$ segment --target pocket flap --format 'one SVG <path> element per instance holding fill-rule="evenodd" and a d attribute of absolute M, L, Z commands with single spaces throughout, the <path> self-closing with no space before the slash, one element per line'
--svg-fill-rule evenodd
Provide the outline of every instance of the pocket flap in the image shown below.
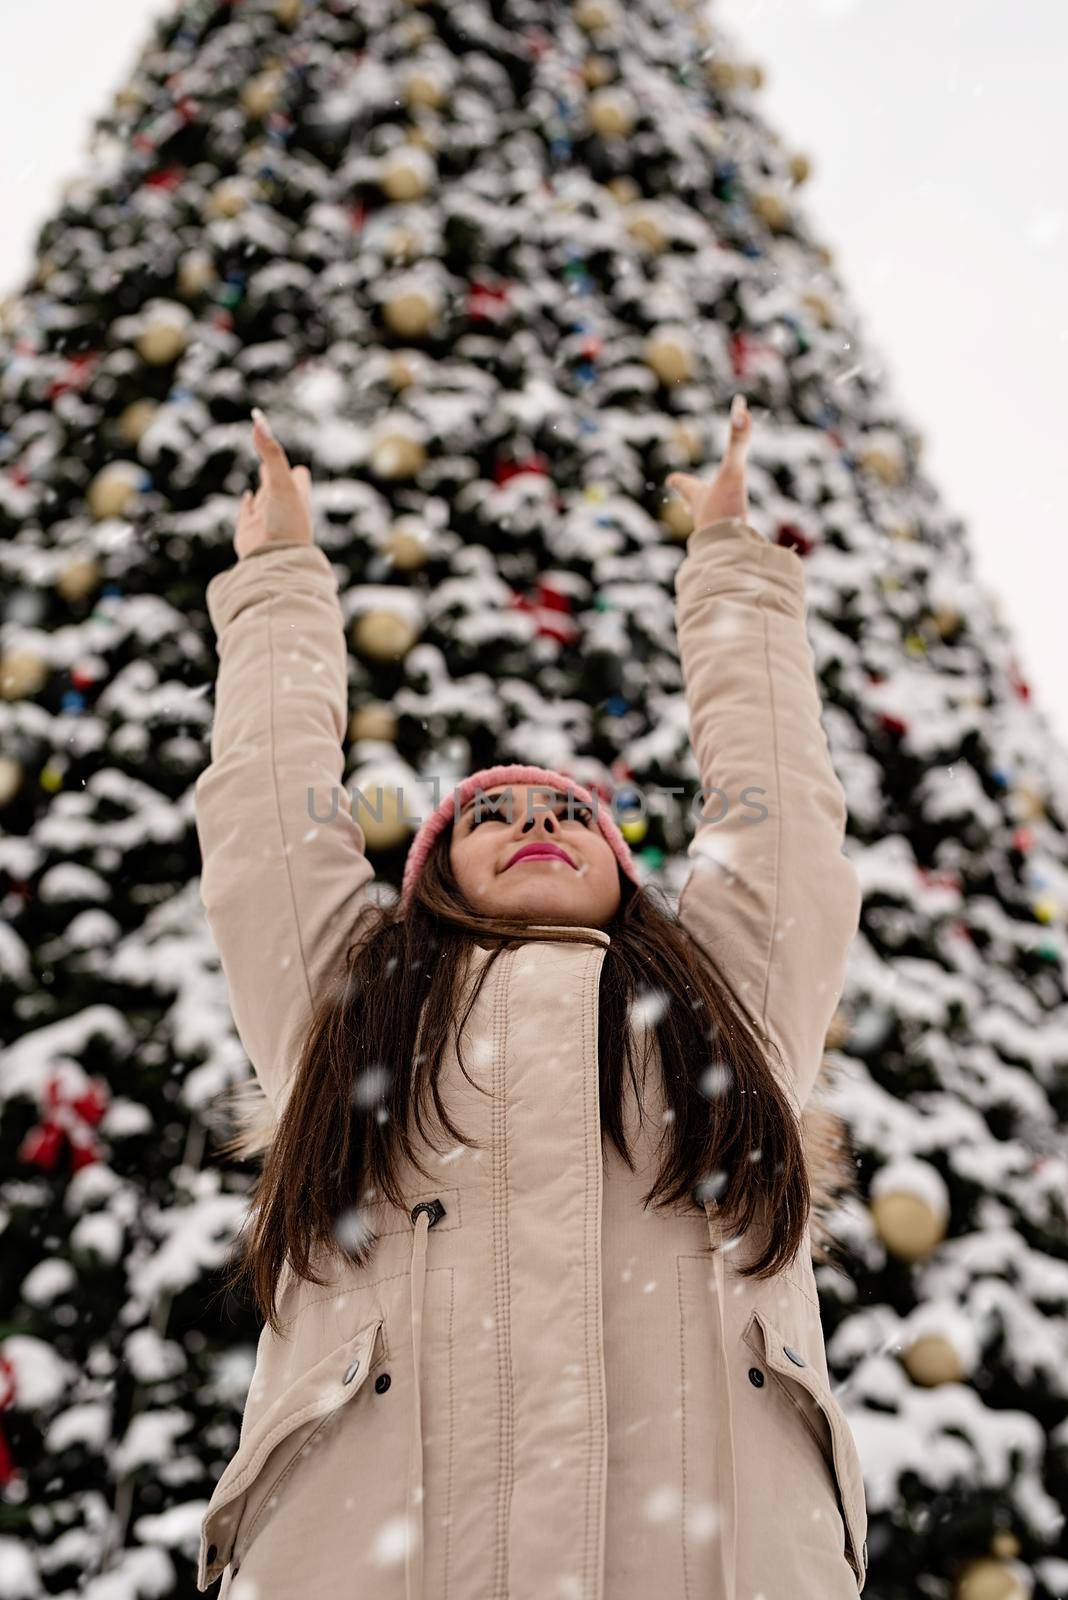
<path fill-rule="evenodd" d="M 783 1384 L 788 1395 L 815 1436 L 834 1476 L 850 1548 L 846 1553 L 855 1572 L 859 1590 L 864 1587 L 867 1565 L 867 1512 L 860 1455 L 847 1417 L 828 1385 L 816 1371 L 795 1352 L 802 1364 L 786 1353 L 791 1346 L 762 1308 L 754 1311 L 744 1334 L 745 1341 Z"/>
<path fill-rule="evenodd" d="M 334 1348 L 277 1397 L 232 1457 L 216 1485 L 203 1518 L 197 1586 L 203 1592 L 218 1576 L 229 1562 L 245 1496 L 274 1449 L 305 1422 L 316 1419 L 349 1402 L 362 1389 L 374 1360 L 375 1347 L 384 1319 L 380 1315 L 350 1339 Z"/>

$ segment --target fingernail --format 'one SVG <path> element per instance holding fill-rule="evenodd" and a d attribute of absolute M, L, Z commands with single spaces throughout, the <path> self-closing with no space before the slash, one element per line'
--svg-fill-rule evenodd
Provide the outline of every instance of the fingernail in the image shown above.
<path fill-rule="evenodd" d="M 258 421 L 264 429 L 272 438 L 274 437 L 272 428 L 264 412 L 258 407 L 253 407 L 251 413 L 254 420 Z"/>

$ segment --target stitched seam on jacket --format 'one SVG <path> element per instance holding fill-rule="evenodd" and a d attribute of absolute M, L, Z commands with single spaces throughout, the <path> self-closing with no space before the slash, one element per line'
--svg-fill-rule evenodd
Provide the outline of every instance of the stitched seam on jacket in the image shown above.
<path fill-rule="evenodd" d="M 514 1410 L 514 1376 L 511 1363 L 509 1307 L 510 1288 L 507 1195 L 507 1142 L 506 1089 L 507 1011 L 515 954 L 501 958 L 509 963 L 502 978 L 500 960 L 497 965 L 493 1031 L 495 1057 L 493 1123 L 494 1169 L 494 1196 L 493 1225 L 498 1364 L 498 1516 L 492 1593 L 496 1600 L 508 1600 L 508 1527 L 514 1468 L 515 1415 Z"/>
<path fill-rule="evenodd" d="M 296 931 L 297 944 L 309 1007 L 312 1001 L 312 992 L 294 886 L 275 758 L 276 734 L 275 663 L 276 656 L 273 625 L 273 610 L 277 596 L 271 595 L 266 606 L 266 621 L 268 648 L 268 745 L 271 780 L 284 868 L 289 892 L 290 906 Z"/>
<path fill-rule="evenodd" d="M 253 1521 L 243 1538 L 241 1553 L 238 1559 L 238 1565 L 243 1561 L 252 1542 L 257 1528 L 267 1507 L 276 1496 L 300 1459 L 306 1446 L 313 1442 L 334 1413 L 327 1413 L 294 1454 L 262 1501 Z"/>
<path fill-rule="evenodd" d="M 771 744 L 776 786 L 776 832 L 774 874 L 774 899 L 770 920 L 761 1012 L 761 1022 L 764 1033 L 768 1033 L 767 1018 L 771 969 L 779 910 L 781 879 L 780 874 L 783 819 L 782 814 L 782 785 L 775 700 L 775 684 L 772 670 L 767 611 L 765 607 L 766 589 L 763 583 L 758 590 L 758 606 L 763 621 L 765 660 L 768 682 L 769 710 L 772 736 Z M 766 559 L 761 560 L 762 575 L 766 581 Z M 789 1071 L 792 1064 L 787 1060 L 786 1065 Z"/>
<path fill-rule="evenodd" d="M 592 1416 L 589 1420 L 589 1458 L 587 1483 L 586 1592 L 599 1594 L 601 1586 L 594 1568 L 601 1555 L 604 1482 L 598 1475 L 606 1424 L 600 1380 L 603 1374 L 603 1344 L 598 1323 L 602 1301 L 601 1284 L 591 1289 L 591 1261 L 597 1261 L 599 1281 L 601 1265 L 600 1227 L 597 1209 L 587 1198 L 586 1211 L 586 1335 L 587 1371 L 597 1376 L 597 1425 L 595 1433 Z M 583 1004 L 583 1022 L 585 1037 L 594 1037 L 594 1073 L 584 1072 L 584 1144 L 586 1151 L 586 1196 L 593 1194 L 599 1177 L 603 1183 L 603 1155 L 600 1140 L 595 1151 L 591 1150 L 590 1127 L 599 1128 L 599 1080 L 597 1040 L 598 1004 L 598 976 L 603 964 L 603 958 L 594 947 L 588 954 L 584 975 Z M 593 1384 L 588 1377 L 586 1386 L 588 1405 L 593 1403 Z"/>
<path fill-rule="evenodd" d="M 452 1493 L 453 1489 L 455 1418 L 455 1383 L 454 1354 L 456 1347 L 454 1330 L 455 1312 L 455 1268 L 449 1267 L 448 1372 L 448 1466 L 447 1471 L 444 1520 L 445 1536 L 445 1553 L 444 1560 L 445 1582 L 442 1600 L 448 1600 L 451 1584 L 451 1570 Z"/>

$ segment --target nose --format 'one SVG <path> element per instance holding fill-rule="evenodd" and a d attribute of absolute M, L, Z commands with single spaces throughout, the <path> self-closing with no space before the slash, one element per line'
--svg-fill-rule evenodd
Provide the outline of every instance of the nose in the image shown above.
<path fill-rule="evenodd" d="M 553 812 L 549 811 L 538 812 L 536 811 L 524 820 L 521 831 L 525 833 L 539 824 L 544 825 L 544 831 L 550 835 L 559 830 L 559 821 Z"/>

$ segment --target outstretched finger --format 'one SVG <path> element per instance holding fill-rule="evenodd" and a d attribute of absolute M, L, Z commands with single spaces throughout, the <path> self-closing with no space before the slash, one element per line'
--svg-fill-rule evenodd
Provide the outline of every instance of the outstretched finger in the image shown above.
<path fill-rule="evenodd" d="M 283 470 L 290 471 L 288 459 L 283 447 L 274 434 L 264 413 L 256 406 L 252 411 L 254 425 L 253 432 L 253 439 L 266 473 L 270 476 Z"/>

